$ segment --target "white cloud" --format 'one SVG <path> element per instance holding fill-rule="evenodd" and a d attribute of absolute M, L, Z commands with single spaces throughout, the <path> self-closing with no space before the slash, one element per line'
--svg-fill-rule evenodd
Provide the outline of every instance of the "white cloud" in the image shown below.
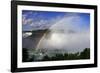
<path fill-rule="evenodd" d="M 23 33 L 22 36 L 24 38 L 25 38 L 32 35 L 32 33 L 30 32 L 25 32 L 27 33 Z"/>
<path fill-rule="evenodd" d="M 38 29 L 47 29 L 52 26 L 54 23 L 56 23 L 56 21 L 59 21 L 59 19 L 61 19 L 61 17 L 58 16 L 59 17 L 53 18 L 48 20 L 48 19 L 43 19 L 43 16 L 40 15 L 38 15 L 37 11 L 36 13 L 34 13 L 34 15 L 32 14 L 32 12 L 26 14 L 23 14 L 22 18 L 23 30 L 38 30 Z M 33 15 L 32 17 L 28 17 L 30 15 L 32 14 Z M 28 27 L 28 28 L 24 28 L 24 27 Z M 27 17 L 28 17 L 28 18 Z M 28 29 L 29 28 L 29 29 Z"/>

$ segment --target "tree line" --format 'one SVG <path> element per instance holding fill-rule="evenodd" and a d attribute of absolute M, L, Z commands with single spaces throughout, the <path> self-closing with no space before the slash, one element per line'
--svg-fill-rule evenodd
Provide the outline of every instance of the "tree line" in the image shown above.
<path fill-rule="evenodd" d="M 43 56 L 43 58 L 39 60 L 36 60 L 35 57 L 34 53 L 30 59 L 29 57 L 28 50 L 25 48 L 23 48 L 22 56 L 22 60 L 23 62 L 27 62 L 40 61 L 51 61 L 64 60 L 73 60 L 86 59 L 90 59 L 90 48 L 85 48 L 82 52 L 72 53 L 67 53 L 61 54 L 63 53 L 57 53 L 53 55 L 55 56 L 51 56 L 51 57 L 47 55 Z"/>

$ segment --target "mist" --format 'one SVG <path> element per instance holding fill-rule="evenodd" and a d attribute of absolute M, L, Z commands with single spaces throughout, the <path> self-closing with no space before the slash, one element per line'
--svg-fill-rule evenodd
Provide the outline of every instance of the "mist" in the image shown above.
<path fill-rule="evenodd" d="M 65 16 L 58 21 L 59 20 L 54 20 L 57 22 L 53 24 L 52 25 L 44 35 L 41 39 L 37 46 L 37 49 L 43 49 L 41 48 L 45 49 L 44 48 L 49 50 L 58 49 L 63 50 L 63 49 L 67 51 L 68 52 L 74 53 L 72 52 L 78 52 L 82 51 L 86 48 L 90 48 L 90 32 L 89 28 L 90 30 L 89 26 L 88 28 L 84 26 L 82 22 L 81 23 L 82 19 L 80 16 L 76 15 L 72 15 L 70 16 Z M 80 23 L 81 25 L 82 23 L 83 27 L 79 25 Z M 47 37 L 48 36 L 50 37 Z"/>

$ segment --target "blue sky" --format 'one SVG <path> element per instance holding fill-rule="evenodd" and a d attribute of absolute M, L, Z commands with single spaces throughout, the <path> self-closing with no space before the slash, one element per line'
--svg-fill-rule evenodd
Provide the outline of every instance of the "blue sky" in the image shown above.
<path fill-rule="evenodd" d="M 25 30 L 26 31 L 40 29 L 45 29 L 49 28 L 54 24 L 61 20 L 62 19 L 66 17 L 66 22 L 69 16 L 70 17 L 74 17 L 73 20 L 70 20 L 70 24 L 74 24 L 72 25 L 77 24 L 82 28 L 84 25 L 85 28 L 89 28 L 90 24 L 90 14 L 88 13 L 82 13 L 68 12 L 52 12 L 48 11 L 50 12 L 46 11 L 35 11 L 27 10 L 23 10 L 22 12 L 22 16 L 23 24 L 22 22 L 23 26 L 22 24 L 23 28 L 23 32 Z M 80 18 L 75 18 L 78 17 Z M 65 22 L 64 23 L 65 25 Z"/>

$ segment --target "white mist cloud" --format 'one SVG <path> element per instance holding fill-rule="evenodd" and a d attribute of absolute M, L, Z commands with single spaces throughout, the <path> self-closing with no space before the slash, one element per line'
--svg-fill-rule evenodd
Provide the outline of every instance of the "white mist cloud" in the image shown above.
<path fill-rule="evenodd" d="M 52 32 L 50 33 L 47 32 L 42 38 L 39 43 L 37 47 L 39 49 L 43 48 L 50 49 L 65 49 L 69 52 L 76 52 L 81 51 L 86 48 L 89 48 L 90 46 L 90 30 L 89 26 L 88 28 L 85 26 L 83 26 L 87 24 L 85 24 L 83 25 L 82 19 L 79 15 L 75 14 L 70 16 L 65 16 L 59 20 L 59 21 L 55 19 L 56 24 L 55 22 L 55 24 L 51 24 L 53 25 L 48 29 Z M 50 36 L 47 40 L 46 35 L 49 35 Z M 62 30 L 64 32 L 59 32 Z M 82 26 L 80 25 L 82 22 Z"/>

